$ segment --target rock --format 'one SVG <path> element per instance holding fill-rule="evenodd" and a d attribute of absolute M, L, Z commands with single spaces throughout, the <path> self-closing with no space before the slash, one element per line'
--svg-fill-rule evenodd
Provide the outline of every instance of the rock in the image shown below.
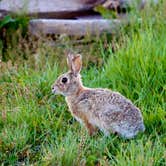
<path fill-rule="evenodd" d="M 104 32 L 111 33 L 120 26 L 120 21 L 115 19 L 116 20 L 97 19 L 80 19 L 76 20 L 54 19 L 35 19 L 30 21 L 29 28 L 30 33 L 36 36 L 46 35 L 49 34 L 64 34 L 77 36 L 94 35 L 98 35 Z"/>

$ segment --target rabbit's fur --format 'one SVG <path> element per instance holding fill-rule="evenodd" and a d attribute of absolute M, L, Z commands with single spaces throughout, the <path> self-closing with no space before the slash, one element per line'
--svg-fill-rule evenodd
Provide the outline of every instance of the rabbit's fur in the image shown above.
<path fill-rule="evenodd" d="M 132 138 L 140 131 L 144 131 L 145 129 L 142 116 L 140 110 L 128 99 L 127 99 L 119 93 L 106 89 L 99 88 L 93 89 L 84 87 L 81 80 L 80 71 L 82 66 L 82 62 L 81 55 L 75 55 L 69 54 L 67 57 L 67 61 L 69 69 L 68 72 L 58 77 L 58 78 L 55 82 L 52 87 L 52 92 L 56 94 L 61 94 L 65 96 L 70 111 L 72 115 L 77 120 L 85 125 L 90 135 L 94 134 L 98 128 L 103 131 L 105 135 L 109 135 L 109 133 L 116 133 L 121 136 L 125 138 Z"/>

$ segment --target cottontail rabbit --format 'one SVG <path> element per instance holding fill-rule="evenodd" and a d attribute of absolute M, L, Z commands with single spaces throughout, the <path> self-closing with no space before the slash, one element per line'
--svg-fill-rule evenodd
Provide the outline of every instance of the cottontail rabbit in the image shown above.
<path fill-rule="evenodd" d="M 121 93 L 111 91 L 111 90 L 99 88 L 94 89 L 85 87 L 82 84 L 80 72 L 82 66 L 82 62 L 81 55 L 76 55 L 68 54 L 67 59 L 67 63 L 69 68 L 68 72 L 59 76 L 55 82 L 52 87 L 52 92 L 56 94 L 61 94 L 65 96 L 70 111 L 72 115 L 77 120 L 85 125 L 90 135 L 93 135 L 98 128 L 103 131 L 105 135 L 109 135 L 109 133 L 116 133 L 121 136 L 125 138 L 132 138 L 140 131 L 144 131 L 145 129 L 142 116 L 140 111 L 137 107 L 133 105 L 131 101 L 120 94 Z"/>

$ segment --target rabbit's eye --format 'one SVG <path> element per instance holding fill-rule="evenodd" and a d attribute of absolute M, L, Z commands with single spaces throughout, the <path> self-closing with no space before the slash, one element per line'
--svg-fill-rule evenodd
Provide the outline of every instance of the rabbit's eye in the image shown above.
<path fill-rule="evenodd" d="M 67 78 L 65 77 L 62 78 L 62 83 L 66 83 L 67 82 Z"/>

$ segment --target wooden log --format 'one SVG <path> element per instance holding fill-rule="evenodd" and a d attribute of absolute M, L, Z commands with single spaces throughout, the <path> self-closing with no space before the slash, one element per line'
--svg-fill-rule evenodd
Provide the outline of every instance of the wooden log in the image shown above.
<path fill-rule="evenodd" d="M 109 9 L 116 8 L 121 7 L 119 8 L 124 8 L 127 6 L 131 6 L 132 4 L 138 2 L 134 0 L 72 0 L 68 1 L 64 0 L 0 0 L 0 17 L 2 17 L 10 13 L 15 13 L 20 14 L 24 13 L 30 16 L 34 16 L 37 18 L 59 18 L 57 19 L 73 18 L 78 17 L 84 15 L 91 15 L 94 13 L 93 8 L 98 5 L 102 5 L 107 8 Z M 148 0 L 140 0 L 140 1 L 144 2 Z M 156 0 L 151 0 L 154 1 L 158 1 Z"/>
<path fill-rule="evenodd" d="M 96 19 L 85 19 L 71 20 L 61 19 L 63 20 L 53 19 L 34 19 L 30 21 L 29 25 L 29 29 L 30 33 L 36 36 L 51 34 L 65 34 L 75 36 L 95 35 L 99 35 L 104 32 L 111 33 L 120 26 L 120 20 L 116 20 Z"/>
<path fill-rule="evenodd" d="M 11 13 L 15 13 L 19 14 L 24 13 L 30 16 L 34 16 L 38 18 L 63 18 L 74 18 L 75 16 L 86 15 L 93 12 L 93 7 L 103 2 L 103 0 L 92 0 L 94 1 L 86 0 L 72 0 L 68 1 L 64 0 L 0 0 L 0 11 L 1 15 L 5 15 Z"/>

